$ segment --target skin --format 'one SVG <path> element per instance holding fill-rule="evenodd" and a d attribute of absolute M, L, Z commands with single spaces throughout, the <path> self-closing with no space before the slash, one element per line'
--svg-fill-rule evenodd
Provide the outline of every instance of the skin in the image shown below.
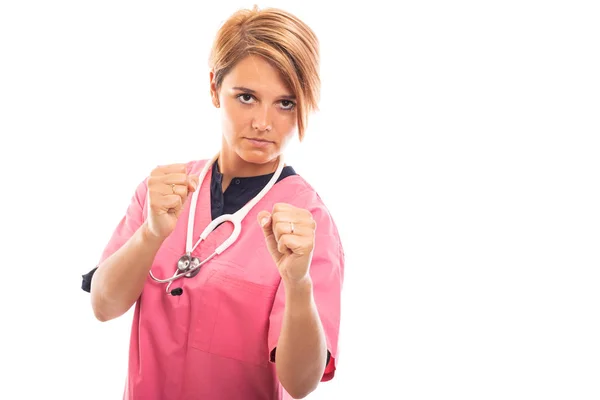
<path fill-rule="evenodd" d="M 285 203 L 278 203 L 270 210 L 260 210 L 257 223 L 261 226 L 267 247 L 273 259 L 273 267 L 278 269 L 286 294 L 284 317 L 275 357 L 277 375 L 284 388 L 293 398 L 304 398 L 316 388 L 324 372 L 327 353 L 325 336 L 313 296 L 313 286 L 309 272 L 314 247 L 316 224 L 310 212 Z M 219 167 L 224 176 L 223 191 L 227 188 L 233 178 L 269 174 L 276 170 L 279 156 L 297 132 L 297 116 L 294 97 L 276 69 L 260 56 L 246 56 L 224 78 L 219 88 L 214 83 L 214 73 L 210 72 L 210 87 L 213 104 L 220 110 L 223 134 Z M 199 185 L 197 176 L 187 175 L 185 163 L 155 167 L 148 181 L 149 216 L 129 241 L 101 264 L 92 279 L 91 297 L 93 310 L 98 320 L 107 321 L 116 318 L 125 313 L 139 298 L 154 258 L 162 243 L 174 229 L 187 198 Z"/>
<path fill-rule="evenodd" d="M 221 110 L 222 130 L 222 146 L 219 167 L 224 176 L 223 190 L 225 190 L 233 177 L 257 176 L 274 172 L 277 166 L 278 158 L 297 131 L 295 99 L 280 77 L 278 71 L 262 58 L 257 56 L 248 56 L 240 61 L 224 78 L 219 88 L 215 87 L 214 74 L 210 72 L 210 85 L 213 104 Z M 264 146 L 258 146 L 249 139 L 257 139 L 263 141 Z"/>

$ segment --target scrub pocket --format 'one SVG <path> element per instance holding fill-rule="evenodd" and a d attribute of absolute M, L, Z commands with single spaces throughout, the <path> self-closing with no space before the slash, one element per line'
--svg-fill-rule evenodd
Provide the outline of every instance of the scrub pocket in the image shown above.
<path fill-rule="evenodd" d="M 244 277 L 242 267 L 226 262 L 214 260 L 214 270 L 201 289 L 200 303 L 194 306 L 191 344 L 193 348 L 219 356 L 259 366 L 267 367 L 269 363 L 268 339 L 269 318 L 278 286 L 278 282 L 268 285 L 253 282 Z"/>

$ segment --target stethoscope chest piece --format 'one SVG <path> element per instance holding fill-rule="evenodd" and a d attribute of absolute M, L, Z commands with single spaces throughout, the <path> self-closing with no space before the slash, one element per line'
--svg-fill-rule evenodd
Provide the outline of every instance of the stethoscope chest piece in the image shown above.
<path fill-rule="evenodd" d="M 179 260 L 178 259 L 177 267 L 179 271 L 183 272 L 188 270 L 190 266 L 191 262 L 191 256 L 187 254 L 181 256 Z"/>
<path fill-rule="evenodd" d="M 177 269 L 183 273 L 187 271 L 192 270 L 192 271 L 186 274 L 185 273 L 185 277 L 191 278 L 195 276 L 199 273 L 200 269 L 198 267 L 200 264 L 200 259 L 196 257 L 192 257 L 192 256 L 188 254 L 183 254 L 185 255 L 181 256 L 177 263 Z"/>
<path fill-rule="evenodd" d="M 201 268 L 199 267 L 200 263 L 200 259 L 196 257 L 191 257 L 189 268 L 189 269 L 193 269 L 193 270 L 185 275 L 187 278 L 191 278 L 195 276 L 199 273 Z"/>

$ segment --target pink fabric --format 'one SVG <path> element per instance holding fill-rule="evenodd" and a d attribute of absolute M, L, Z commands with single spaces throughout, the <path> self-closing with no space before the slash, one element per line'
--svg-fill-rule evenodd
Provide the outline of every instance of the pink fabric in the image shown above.
<path fill-rule="evenodd" d="M 264 236 L 257 222 L 257 213 L 263 209 L 271 211 L 275 203 L 282 202 L 309 209 L 317 222 L 316 244 L 310 271 L 314 285 L 314 296 L 323 323 L 331 358 L 322 380 L 331 380 L 335 374 L 340 320 L 340 299 L 344 267 L 344 254 L 335 224 L 318 195 L 302 177 L 295 175 L 282 180 L 257 204 L 244 220 L 240 237 L 230 248 L 204 265 L 197 277 L 178 279 L 170 288 L 183 287 L 182 296 L 170 296 L 165 293 L 166 284 L 155 283 L 149 275 L 141 296 L 135 306 L 130 342 L 129 367 L 124 399 L 164 400 L 173 399 L 290 399 L 278 382 L 274 364 L 270 360 L 270 353 L 276 347 L 281 327 L 285 299 L 278 271 L 266 248 Z M 190 203 L 188 199 L 174 232 L 165 240 L 154 261 L 152 272 L 158 279 L 171 277 L 178 259 L 185 251 L 186 228 Z M 138 187 L 125 216 L 119 223 L 101 257 L 101 262 L 126 242 L 147 217 L 146 184 L 145 180 Z M 210 170 L 200 189 L 194 228 L 194 243 L 211 219 L 210 202 Z M 232 225 L 225 223 L 215 230 L 192 254 L 202 259 L 206 258 L 232 232 Z M 188 163 L 188 172 L 195 174 L 199 173 L 206 160 Z"/>

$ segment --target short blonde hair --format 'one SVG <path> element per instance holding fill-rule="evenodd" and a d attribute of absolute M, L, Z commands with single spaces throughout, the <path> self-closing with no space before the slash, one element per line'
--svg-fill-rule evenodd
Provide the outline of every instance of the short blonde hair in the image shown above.
<path fill-rule="evenodd" d="M 274 7 L 260 10 L 255 5 L 252 9 L 242 9 L 236 12 L 227 19 L 218 31 L 210 53 L 209 66 L 213 72 L 217 91 L 219 89 L 226 74 L 242 59 L 251 54 L 263 57 L 280 71 L 282 78 L 297 100 L 296 106 L 298 118 L 297 122 L 299 139 L 302 140 L 307 126 L 309 113 L 317 110 L 320 94 L 319 57 L 319 42 L 314 32 L 300 19 L 288 12 Z"/>

